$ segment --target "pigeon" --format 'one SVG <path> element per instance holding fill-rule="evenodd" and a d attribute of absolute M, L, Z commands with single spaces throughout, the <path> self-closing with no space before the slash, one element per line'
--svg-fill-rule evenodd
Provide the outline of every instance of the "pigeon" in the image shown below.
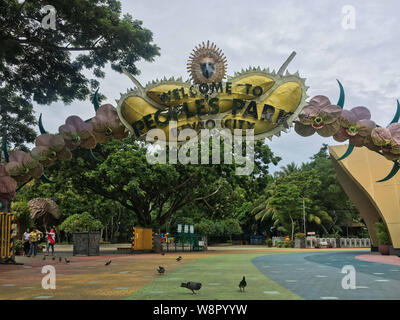
<path fill-rule="evenodd" d="M 202 285 L 201 283 L 195 282 L 189 282 L 185 283 L 181 283 L 181 287 L 183 287 L 187 288 L 193 292 L 193 294 L 195 294 L 194 290 L 200 290 L 200 289 Z"/>
<path fill-rule="evenodd" d="M 60 256 L 59 258 L 59 263 L 61 263 L 62 262 L 62 258 Z"/>
<path fill-rule="evenodd" d="M 54 255 L 52 258 L 53 262 L 55 259 Z"/>
<path fill-rule="evenodd" d="M 66 257 L 65 260 L 65 261 L 68 265 L 70 263 L 70 259 L 69 261 Z"/>
<path fill-rule="evenodd" d="M 182 257 L 180 255 L 176 260 L 177 262 L 178 260 L 178 262 L 182 260 Z"/>
<path fill-rule="evenodd" d="M 159 268 L 157 270 L 159 274 L 164 274 L 165 272 L 165 268 L 161 266 L 159 266 Z"/>
<path fill-rule="evenodd" d="M 46 257 L 44 255 L 42 260 L 46 260 Z"/>
<path fill-rule="evenodd" d="M 240 281 L 239 286 L 240 291 L 242 291 L 242 288 L 244 293 L 245 288 L 247 285 L 245 278 L 245 276 L 242 277 L 244 278 Z"/>
<path fill-rule="evenodd" d="M 162 256 L 166 256 L 165 255 L 164 251 L 163 253 L 161 253 Z"/>
<path fill-rule="evenodd" d="M 112 261 L 110 260 L 106 262 L 105 266 L 106 266 L 110 265 Z"/>

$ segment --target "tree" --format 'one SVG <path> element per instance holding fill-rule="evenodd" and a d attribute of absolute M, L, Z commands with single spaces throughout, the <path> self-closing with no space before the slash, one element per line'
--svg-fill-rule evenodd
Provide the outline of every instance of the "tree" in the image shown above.
<path fill-rule="evenodd" d="M 0 44 L 0 97 L 1 139 L 7 138 L 9 142 L 21 145 L 23 141 L 32 142 L 34 138 L 33 131 L 28 127 L 35 124 L 31 102 L 32 100 L 40 104 L 48 104 L 61 100 L 65 103 L 71 103 L 74 99 L 85 100 L 99 84 L 97 80 L 87 78 L 83 71 L 91 70 L 96 78 L 103 78 L 105 74 L 103 70 L 107 63 L 111 63 L 112 69 L 121 72 L 124 67 L 133 75 L 140 73 L 134 64 L 141 59 L 152 61 L 159 53 L 159 48 L 153 43 L 152 32 L 142 26 L 142 21 L 134 20 L 130 14 L 121 15 L 121 3 L 116 0 L 72 0 L 68 1 L 58 0 L 43 1 L 39 0 L 27 0 L 20 4 L 17 0 L 0 0 L 1 17 Z M 56 30 L 42 28 L 42 21 L 48 13 L 40 10 L 47 5 L 52 5 L 56 10 Z"/>
<path fill-rule="evenodd" d="M 323 145 L 319 152 L 312 157 L 310 162 L 304 163 L 299 167 L 292 163 L 285 167 L 282 167 L 282 171 L 275 174 L 274 182 L 270 184 L 264 191 L 262 196 L 257 199 L 253 204 L 252 213 L 257 220 L 270 220 L 280 230 L 287 233 L 293 233 L 294 229 L 298 232 L 303 231 L 302 197 L 304 197 L 305 203 L 307 230 L 319 231 L 323 234 L 336 233 L 341 231 L 340 225 L 349 221 L 348 219 L 357 215 L 356 211 L 341 187 L 335 173 L 334 169 L 327 153 L 327 145 Z"/>
<path fill-rule="evenodd" d="M 20 226 L 20 230 L 27 230 L 25 229 L 30 228 L 33 226 L 33 222 L 30 216 L 31 214 L 29 207 L 27 202 L 21 201 L 16 201 L 18 202 L 13 202 L 11 206 L 12 207 L 12 211 L 15 215 L 15 217 L 19 220 Z"/>
<path fill-rule="evenodd" d="M 100 221 L 96 219 L 87 212 L 83 212 L 82 214 L 75 214 L 67 218 L 60 226 L 60 230 L 67 232 L 65 233 L 70 233 L 82 231 L 97 231 L 103 228 L 103 226 Z"/>

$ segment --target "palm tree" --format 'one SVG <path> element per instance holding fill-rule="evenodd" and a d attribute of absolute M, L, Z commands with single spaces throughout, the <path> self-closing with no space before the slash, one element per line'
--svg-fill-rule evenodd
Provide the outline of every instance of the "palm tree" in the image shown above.
<path fill-rule="evenodd" d="M 295 163 L 293 162 L 290 163 L 285 166 L 282 166 L 280 167 L 281 171 L 275 173 L 275 176 L 278 177 L 285 177 L 291 175 L 291 174 L 299 171 L 299 169 Z"/>

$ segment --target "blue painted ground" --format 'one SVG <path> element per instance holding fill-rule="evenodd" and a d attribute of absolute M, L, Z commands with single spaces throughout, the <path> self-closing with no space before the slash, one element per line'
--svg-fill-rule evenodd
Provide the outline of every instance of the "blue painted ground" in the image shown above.
<path fill-rule="evenodd" d="M 267 277 L 305 299 L 312 300 L 328 299 L 353 300 L 375 299 L 382 300 L 396 300 L 400 299 L 400 266 L 397 266 L 357 260 L 355 256 L 366 253 L 363 251 L 349 251 L 351 252 L 315 253 L 281 254 L 261 256 L 252 260 L 255 266 Z M 345 265 L 353 265 L 356 271 L 356 289 L 350 290 L 346 290 L 342 288 L 342 279 L 347 275 L 340 272 Z"/>

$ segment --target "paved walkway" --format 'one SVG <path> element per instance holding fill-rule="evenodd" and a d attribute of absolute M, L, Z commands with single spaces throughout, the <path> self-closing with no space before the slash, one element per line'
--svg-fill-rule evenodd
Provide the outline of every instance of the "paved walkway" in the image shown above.
<path fill-rule="evenodd" d="M 386 264 L 364 261 L 355 258 L 364 252 L 360 251 L 349 252 L 313 253 L 283 254 L 262 256 L 253 259 L 253 262 L 260 271 L 267 277 L 296 294 L 305 299 L 318 300 L 333 300 L 340 299 L 346 300 L 381 299 L 385 300 L 400 299 L 400 267 Z M 343 289 L 341 284 L 342 280 L 346 274 L 341 273 L 342 268 L 346 265 L 353 265 L 356 271 L 356 289 L 352 290 L 347 290 Z"/>

